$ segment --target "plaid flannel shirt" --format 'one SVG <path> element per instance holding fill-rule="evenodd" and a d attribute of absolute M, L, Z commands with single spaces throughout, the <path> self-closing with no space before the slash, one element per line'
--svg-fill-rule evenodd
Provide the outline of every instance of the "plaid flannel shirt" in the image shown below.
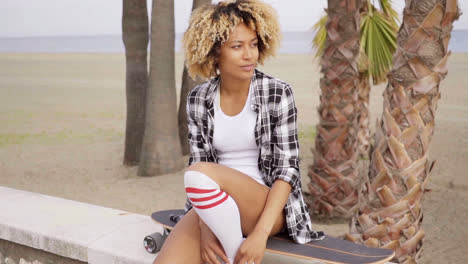
<path fill-rule="evenodd" d="M 258 166 L 263 175 L 263 179 L 268 187 L 272 187 L 275 180 L 280 179 L 286 181 L 293 187 L 284 208 L 289 236 L 297 243 L 306 243 L 314 238 L 308 209 L 304 201 L 302 193 L 299 169 L 299 146 L 297 132 L 297 112 L 291 87 L 286 83 L 278 79 L 269 76 L 256 69 L 252 78 L 254 94 L 251 98 L 251 108 L 258 113 L 255 129 L 255 137 L 259 152 Z M 200 161 L 218 163 L 216 151 L 213 146 L 214 120 L 214 108 L 213 103 L 216 90 L 219 86 L 219 76 L 192 88 L 187 98 L 187 109 L 189 140 L 191 151 L 189 165 Z M 192 208 L 188 198 L 185 207 L 185 213 Z"/>

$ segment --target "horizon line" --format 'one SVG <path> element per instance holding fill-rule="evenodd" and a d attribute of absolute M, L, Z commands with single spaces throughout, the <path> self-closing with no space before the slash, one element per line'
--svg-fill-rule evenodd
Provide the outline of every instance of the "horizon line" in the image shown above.
<path fill-rule="evenodd" d="M 93 34 L 91 35 L 32 35 L 12 36 L 1 36 L 0 34 L 0 39 L 13 39 L 18 38 L 16 39 L 25 38 L 38 38 L 67 37 L 71 38 L 72 37 L 105 37 L 103 36 L 112 37 L 122 37 L 122 34 Z M 299 30 L 281 31 L 281 33 L 314 33 L 314 30 L 310 29 L 308 30 Z M 457 31 L 468 31 L 468 28 L 465 28 L 461 29 L 453 29 L 452 32 Z M 176 32 L 176 35 L 181 35 L 185 32 Z"/>

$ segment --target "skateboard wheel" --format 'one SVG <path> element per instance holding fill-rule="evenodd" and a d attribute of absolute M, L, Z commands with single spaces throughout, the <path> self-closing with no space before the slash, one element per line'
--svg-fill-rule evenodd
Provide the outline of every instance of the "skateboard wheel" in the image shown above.
<path fill-rule="evenodd" d="M 146 250 L 150 253 L 156 253 L 160 251 L 165 240 L 165 238 L 168 236 L 165 236 L 158 232 L 157 232 L 155 233 L 154 233 L 145 237 L 143 243 Z"/>

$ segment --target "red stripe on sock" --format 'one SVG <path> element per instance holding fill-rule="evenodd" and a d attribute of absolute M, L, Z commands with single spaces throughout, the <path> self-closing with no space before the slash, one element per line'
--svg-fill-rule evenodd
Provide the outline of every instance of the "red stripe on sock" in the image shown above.
<path fill-rule="evenodd" d="M 187 193 L 208 193 L 218 190 L 216 189 L 202 189 L 187 187 L 189 188 L 185 188 Z"/>
<path fill-rule="evenodd" d="M 210 200 L 218 197 L 224 193 L 221 190 L 220 192 L 214 195 L 208 197 L 198 198 L 190 198 L 189 196 L 190 201 L 195 202 L 201 202 Z"/>
<path fill-rule="evenodd" d="M 226 196 L 222 199 L 214 203 L 206 205 L 200 206 L 194 205 L 193 203 L 193 206 L 199 209 L 208 209 L 216 206 L 222 203 L 228 199 L 229 195 L 227 193 Z"/>

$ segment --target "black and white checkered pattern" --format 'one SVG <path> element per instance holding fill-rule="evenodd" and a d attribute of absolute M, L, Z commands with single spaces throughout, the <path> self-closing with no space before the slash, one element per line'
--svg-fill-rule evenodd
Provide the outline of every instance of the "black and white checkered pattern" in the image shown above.
<path fill-rule="evenodd" d="M 255 130 L 256 146 L 260 146 L 259 153 L 258 165 L 267 186 L 271 187 L 275 180 L 280 179 L 290 183 L 293 188 L 284 209 L 286 214 L 287 228 L 290 237 L 298 243 L 306 243 L 315 238 L 316 234 L 311 228 L 311 222 L 308 209 L 304 201 L 302 193 L 299 169 L 299 146 L 297 132 L 297 112 L 291 87 L 287 83 L 263 73 L 256 69 L 252 78 L 254 94 L 251 100 L 251 106 L 258 114 Z M 189 135 L 191 150 L 189 165 L 201 161 L 218 163 L 218 159 L 213 145 L 214 121 L 214 100 L 215 92 L 219 85 L 219 76 L 201 84 L 192 89 L 187 98 L 187 108 Z M 188 198 L 185 208 L 186 212 L 192 207 Z"/>

